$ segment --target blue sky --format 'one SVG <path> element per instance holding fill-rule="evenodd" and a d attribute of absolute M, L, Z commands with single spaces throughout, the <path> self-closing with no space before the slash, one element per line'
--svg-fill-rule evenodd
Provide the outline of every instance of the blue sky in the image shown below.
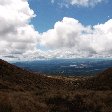
<path fill-rule="evenodd" d="M 0 58 L 8 60 L 33 60 L 40 59 L 63 58 L 112 58 L 112 0 L 0 0 L 0 26 L 1 24 L 0 31 Z"/>
<path fill-rule="evenodd" d="M 78 20 L 84 25 L 95 25 L 99 23 L 100 24 L 105 22 L 111 18 L 112 18 L 112 0 L 104 1 L 94 6 L 84 7 L 82 6 L 70 5 L 68 8 L 63 6 L 64 7 L 60 7 L 57 3 L 53 3 L 53 5 L 50 0 L 29 0 L 29 4 L 30 6 L 34 11 L 37 16 L 34 18 L 33 18 L 31 22 L 34 26 L 39 32 L 44 32 L 48 30 L 49 29 L 53 28 L 54 24 L 58 21 L 59 21 L 63 19 L 63 17 L 70 17 L 74 18 Z"/>

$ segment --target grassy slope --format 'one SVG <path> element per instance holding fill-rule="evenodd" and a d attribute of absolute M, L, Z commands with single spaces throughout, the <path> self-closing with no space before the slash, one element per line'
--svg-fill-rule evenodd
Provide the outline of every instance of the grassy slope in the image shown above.
<path fill-rule="evenodd" d="M 0 112 L 111 112 L 112 108 L 112 68 L 109 69 L 100 74 L 99 74 L 94 77 L 73 77 L 69 78 L 63 77 L 48 77 L 42 74 L 35 74 L 17 67 L 6 62 L 2 60 L 0 60 Z"/>

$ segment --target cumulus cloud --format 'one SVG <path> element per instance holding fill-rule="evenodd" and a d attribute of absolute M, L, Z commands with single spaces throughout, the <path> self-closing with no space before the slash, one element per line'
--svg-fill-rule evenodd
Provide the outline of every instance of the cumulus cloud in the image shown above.
<path fill-rule="evenodd" d="M 48 30 L 48 31 L 43 33 L 42 36 L 41 45 L 45 46 L 50 49 L 54 50 L 56 53 L 56 48 L 59 51 L 61 52 L 56 54 L 60 54 L 62 56 L 72 57 L 96 57 L 94 56 L 99 57 L 110 57 L 112 52 L 112 19 L 109 20 L 103 24 L 99 24 L 94 26 L 85 26 L 81 24 L 78 20 L 72 18 L 64 17 L 62 21 L 60 21 L 56 22 L 53 29 Z M 58 56 L 60 55 L 56 55 Z"/>
<path fill-rule="evenodd" d="M 73 18 L 64 17 L 62 21 L 59 21 L 54 24 L 54 28 L 40 34 L 38 31 L 35 31 L 34 26 L 30 24 L 31 19 L 36 16 L 35 15 L 32 9 L 30 9 L 29 5 L 27 0 L 0 0 L 0 26 L 1 24 L 0 31 L 0 58 L 10 60 L 18 60 L 16 59 L 24 60 L 29 60 L 27 59 L 33 60 L 37 59 L 56 58 L 68 58 L 89 57 L 112 57 L 112 19 L 111 19 L 106 22 L 105 23 L 92 26 L 86 26 L 82 24 L 77 20 Z M 72 3 L 72 0 L 71 1 L 70 3 Z"/>
<path fill-rule="evenodd" d="M 68 7 L 68 5 L 81 6 L 88 7 L 89 6 L 93 6 L 97 5 L 97 4 L 102 2 L 107 0 L 53 0 L 53 3 L 56 2 L 62 7 L 64 6 Z M 51 2 L 52 2 L 52 1 L 51 0 Z"/>
<path fill-rule="evenodd" d="M 18 54 L 21 55 L 25 52 L 35 49 L 36 45 L 37 45 L 38 39 L 37 37 L 39 36 L 38 32 L 34 29 L 33 25 L 29 25 L 31 18 L 35 17 L 33 10 L 31 10 L 27 1 L 28 0 L 0 0 L 0 55 L 14 54 Z"/>

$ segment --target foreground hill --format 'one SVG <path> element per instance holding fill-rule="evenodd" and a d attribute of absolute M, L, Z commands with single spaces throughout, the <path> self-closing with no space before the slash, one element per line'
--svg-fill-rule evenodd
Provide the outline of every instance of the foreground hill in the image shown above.
<path fill-rule="evenodd" d="M 93 77 L 53 77 L 49 76 L 49 77 L 43 74 L 36 73 L 36 74 L 25 70 L 10 64 L 2 60 L 0 60 L 0 112 L 111 112 L 112 110 L 112 68 L 110 68 L 99 74 Z"/>
<path fill-rule="evenodd" d="M 93 90 L 98 90 L 96 91 L 100 90 L 104 90 L 104 91 L 108 90 L 112 90 L 112 68 L 109 68 L 104 71 L 100 73 L 93 77 L 89 77 L 85 80 L 81 82 L 80 83 L 78 87 L 79 88 Z"/>
<path fill-rule="evenodd" d="M 23 69 L 10 64 L 2 60 L 0 60 L 0 82 L 1 80 L 0 85 L 0 89 L 13 90 L 28 90 L 26 91 L 31 90 L 35 90 L 33 91 L 40 89 L 40 88 L 43 89 L 48 89 L 48 90 L 53 88 L 58 89 L 62 88 L 61 87 L 61 85 L 66 85 L 67 83 L 61 79 L 56 78 L 52 78 L 51 76 L 51 78 L 47 77 L 43 74 L 36 73 L 36 74 Z M 64 88 L 67 89 L 69 85 Z"/>

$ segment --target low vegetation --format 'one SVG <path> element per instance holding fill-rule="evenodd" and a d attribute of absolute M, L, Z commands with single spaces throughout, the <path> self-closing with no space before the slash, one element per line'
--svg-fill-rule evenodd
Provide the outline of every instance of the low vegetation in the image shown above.
<path fill-rule="evenodd" d="M 42 74 L 35 74 L 10 64 L 2 60 L 0 60 L 0 112 L 112 112 L 112 67 L 107 70 L 93 77 L 52 77 L 50 76 L 48 77 Z"/>

